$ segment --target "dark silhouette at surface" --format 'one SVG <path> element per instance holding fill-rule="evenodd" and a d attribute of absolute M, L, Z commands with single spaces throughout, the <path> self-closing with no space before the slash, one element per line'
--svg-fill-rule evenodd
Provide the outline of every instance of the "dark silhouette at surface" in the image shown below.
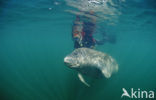
<path fill-rule="evenodd" d="M 104 33 L 102 34 L 103 38 L 103 39 L 99 41 L 94 39 L 93 35 L 96 27 L 96 19 L 95 17 L 97 16 L 93 13 L 95 12 L 86 12 L 86 14 L 88 14 L 92 16 L 95 16 L 94 18 L 88 17 L 90 16 L 81 16 L 77 15 L 73 25 L 72 32 L 72 36 L 74 43 L 74 48 L 82 48 L 80 47 L 94 48 L 96 44 L 98 45 L 102 45 L 106 42 L 114 43 L 116 42 L 114 37 L 112 36 L 107 36 L 106 33 Z"/>

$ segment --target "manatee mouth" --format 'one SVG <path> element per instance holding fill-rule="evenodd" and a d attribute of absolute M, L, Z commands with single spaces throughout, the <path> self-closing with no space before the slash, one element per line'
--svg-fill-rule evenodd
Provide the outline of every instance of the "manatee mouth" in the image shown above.
<path fill-rule="evenodd" d="M 68 62 L 64 62 L 65 65 L 71 67 L 69 66 L 74 66 L 72 64 Z"/>
<path fill-rule="evenodd" d="M 71 68 L 76 67 L 79 65 L 74 63 L 73 63 L 72 59 L 71 59 L 67 57 L 65 57 L 64 60 L 64 64 L 69 67 Z"/>
<path fill-rule="evenodd" d="M 64 64 L 69 67 L 73 66 L 73 64 L 69 62 L 71 62 L 72 61 L 68 58 L 70 57 L 65 57 L 64 60 Z"/>
<path fill-rule="evenodd" d="M 64 62 L 65 65 L 71 68 L 77 67 L 79 65 L 77 64 L 73 64 L 68 62 Z"/>

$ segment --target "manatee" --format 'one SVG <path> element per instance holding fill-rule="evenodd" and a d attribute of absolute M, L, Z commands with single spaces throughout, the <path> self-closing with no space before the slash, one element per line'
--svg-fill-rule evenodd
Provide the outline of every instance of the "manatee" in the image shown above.
<path fill-rule="evenodd" d="M 78 72 L 78 76 L 81 82 L 83 82 L 85 85 L 90 86 L 85 80 L 83 77 L 83 75 L 85 75 L 95 78 L 101 78 L 103 77 L 110 78 L 112 74 L 113 73 L 118 71 L 118 65 L 117 63 L 112 57 L 105 53 L 88 48 L 80 48 L 76 49 L 70 54 L 65 57 L 64 60 L 65 65 L 72 69 L 77 70 Z"/>

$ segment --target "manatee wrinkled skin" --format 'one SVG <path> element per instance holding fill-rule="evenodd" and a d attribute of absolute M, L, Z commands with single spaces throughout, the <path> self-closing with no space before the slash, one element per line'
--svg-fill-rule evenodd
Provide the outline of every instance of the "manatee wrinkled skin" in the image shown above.
<path fill-rule="evenodd" d="M 77 48 L 79 49 L 75 49 L 71 54 L 67 55 L 64 59 L 64 63 L 70 68 L 77 70 L 79 72 L 88 76 L 94 77 L 98 78 L 96 77 L 103 77 L 105 76 L 106 78 L 110 78 L 113 72 L 117 72 L 118 70 L 118 65 L 116 61 L 110 56 L 106 54 L 92 49 L 86 48 Z"/>

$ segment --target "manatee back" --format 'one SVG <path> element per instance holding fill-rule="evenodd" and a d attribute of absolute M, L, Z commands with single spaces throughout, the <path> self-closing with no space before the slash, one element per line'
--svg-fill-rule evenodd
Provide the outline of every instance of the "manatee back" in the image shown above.
<path fill-rule="evenodd" d="M 97 51 L 92 49 L 86 48 L 79 48 L 77 49 L 73 52 L 77 52 L 78 56 L 78 60 L 80 64 L 79 71 L 85 74 L 88 74 L 92 76 L 97 76 L 97 75 L 101 77 L 102 76 L 106 76 L 104 77 L 109 78 L 112 74 L 113 72 L 117 72 L 118 70 L 118 65 L 114 59 L 110 56 L 102 52 Z"/>

